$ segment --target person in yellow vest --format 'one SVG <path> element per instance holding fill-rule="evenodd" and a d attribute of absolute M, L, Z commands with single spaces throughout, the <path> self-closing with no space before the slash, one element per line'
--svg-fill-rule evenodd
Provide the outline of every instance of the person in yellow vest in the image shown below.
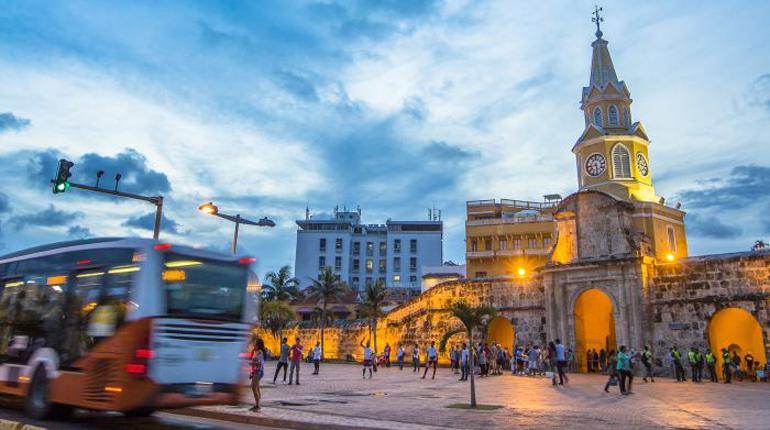
<path fill-rule="evenodd" d="M 725 383 L 731 383 L 732 376 L 731 369 L 731 359 L 729 351 L 725 348 L 722 349 L 723 367 L 723 371 Z"/>
<path fill-rule="evenodd" d="M 682 366 L 681 359 L 681 354 L 677 348 L 675 344 L 671 349 L 671 355 L 675 368 L 675 376 L 678 382 L 682 382 L 686 381 L 684 374 L 684 370 Z"/>
<path fill-rule="evenodd" d="M 707 368 L 709 372 L 710 382 L 714 383 L 718 382 L 716 373 L 715 364 L 716 359 L 715 355 L 710 351 L 712 350 L 707 350 L 705 356 L 705 360 Z"/>

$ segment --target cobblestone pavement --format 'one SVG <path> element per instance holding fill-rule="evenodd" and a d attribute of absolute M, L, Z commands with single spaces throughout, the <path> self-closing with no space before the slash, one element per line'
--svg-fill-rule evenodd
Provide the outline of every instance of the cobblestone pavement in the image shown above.
<path fill-rule="evenodd" d="M 447 369 L 439 369 L 435 380 L 421 380 L 411 369 L 381 368 L 372 379 L 361 379 L 361 367 L 344 364 L 325 364 L 319 377 L 310 375 L 309 366 L 304 366 L 301 386 L 275 385 L 270 384 L 275 362 L 268 364 L 268 374 L 263 381 L 263 414 L 268 417 L 314 421 L 372 428 L 526 428 L 625 428 L 770 429 L 770 383 L 737 383 L 730 385 L 706 383 L 678 383 L 663 377 L 653 384 L 645 384 L 639 377 L 635 380 L 633 396 L 620 396 L 617 387 L 611 387 L 611 395 L 602 391 L 606 378 L 598 375 L 572 375 L 569 384 L 563 387 L 553 387 L 548 379 L 506 375 L 476 379 L 478 403 L 500 405 L 504 408 L 491 411 L 474 411 L 446 408 L 451 404 L 468 402 L 470 388 Z M 209 409 L 244 415 L 250 414 L 245 407 L 223 407 Z M 252 402 L 251 394 L 244 392 L 244 403 Z"/>

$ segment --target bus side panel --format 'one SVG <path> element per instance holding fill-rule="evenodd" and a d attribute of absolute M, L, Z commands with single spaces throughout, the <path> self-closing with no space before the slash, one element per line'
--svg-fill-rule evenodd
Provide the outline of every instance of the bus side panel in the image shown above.
<path fill-rule="evenodd" d="M 27 373 L 27 366 L 21 365 L 13 365 L 5 364 L 0 367 L 0 393 L 5 394 L 19 396 L 26 396 L 28 389 L 27 377 L 25 376 Z"/>

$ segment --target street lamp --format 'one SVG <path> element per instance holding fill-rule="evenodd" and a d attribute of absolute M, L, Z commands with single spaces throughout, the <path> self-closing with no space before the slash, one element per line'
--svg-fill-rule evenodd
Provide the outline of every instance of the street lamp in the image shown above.
<path fill-rule="evenodd" d="M 235 223 L 235 226 L 232 244 L 232 253 L 236 255 L 236 251 L 240 224 L 253 225 L 267 227 L 274 227 L 275 223 L 267 217 L 262 218 L 257 221 L 253 221 L 243 218 L 238 213 L 234 216 L 220 213 L 218 207 L 211 202 L 210 202 L 199 205 L 198 210 L 204 213 L 222 218 Z"/>

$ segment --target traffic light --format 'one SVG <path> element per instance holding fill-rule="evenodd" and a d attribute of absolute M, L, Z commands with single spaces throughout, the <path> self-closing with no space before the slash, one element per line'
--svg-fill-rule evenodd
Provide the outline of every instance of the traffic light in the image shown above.
<path fill-rule="evenodd" d="M 63 159 L 62 158 L 59 162 L 57 174 L 54 180 L 53 192 L 54 194 L 61 193 L 65 192 L 70 186 L 69 179 L 71 176 L 70 169 L 74 166 L 73 162 Z"/>

